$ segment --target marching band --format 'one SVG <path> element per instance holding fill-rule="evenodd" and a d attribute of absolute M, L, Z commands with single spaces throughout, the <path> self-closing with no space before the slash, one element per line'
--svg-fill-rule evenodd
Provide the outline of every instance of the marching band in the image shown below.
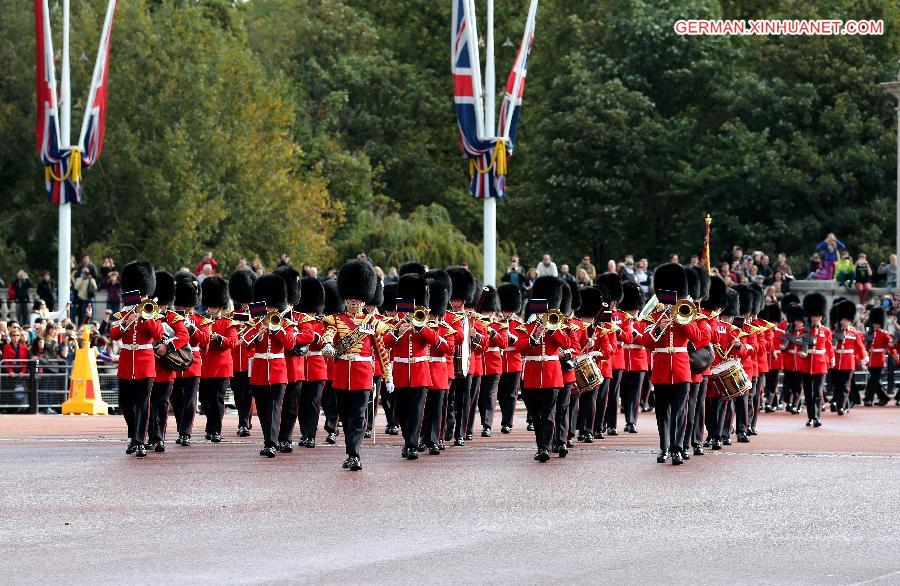
<path fill-rule="evenodd" d="M 575 441 L 586 443 L 616 435 L 621 413 L 624 433 L 636 433 L 639 411 L 646 411 L 648 378 L 655 400 L 660 463 L 679 464 L 731 444 L 732 433 L 743 444 L 756 434 L 760 410 L 800 413 L 801 393 L 809 427 L 821 427 L 826 378 L 834 392 L 830 410 L 844 416 L 861 398 L 853 396 L 851 378 L 858 365 L 868 363 L 870 373 L 864 401 L 888 402 L 879 380 L 894 343 L 884 327 L 884 310 L 871 310 L 869 334 L 855 329 L 856 307 L 852 301 L 836 299 L 829 312 L 822 294 L 786 295 L 780 305 L 766 304 L 761 288 L 743 285 L 731 287 L 703 267 L 666 263 L 654 270 L 654 294 L 646 301 L 640 287 L 610 272 L 598 276 L 593 285 L 581 289 L 555 276 L 538 276 L 526 301 L 517 285 L 482 286 L 464 266 L 428 270 L 418 262 L 404 263 L 398 283 L 381 286 L 370 263 L 356 259 L 342 266 L 335 279 L 323 283 L 286 265 L 258 278 L 248 270 L 237 270 L 228 281 L 208 276 L 199 287 L 191 274 L 157 272 L 144 260 L 127 264 L 121 274 L 126 307 L 117 314 L 109 335 L 123 344 L 118 369 L 121 406 L 130 436 L 126 453 L 141 457 L 165 450 L 167 413 L 171 401 L 177 425 L 177 445 L 189 447 L 198 397 L 206 418 L 205 438 L 214 443 L 221 442 L 226 390 L 232 388 L 238 413 L 237 436 L 251 436 L 253 404 L 262 430 L 262 456 L 271 458 L 294 451 L 294 429 L 299 426 L 299 447 L 316 448 L 320 413 L 324 413 L 325 442 L 334 445 L 343 434 L 346 456 L 342 468 L 360 471 L 363 437 L 371 437 L 379 402 L 386 413 L 388 435 L 403 434 L 402 459 L 417 460 L 422 452 L 439 456 L 451 439 L 455 447 L 473 439 L 477 415 L 483 437 L 491 437 L 498 407 L 501 433 L 512 432 L 518 396 L 523 397 L 539 463 L 567 456 Z"/>

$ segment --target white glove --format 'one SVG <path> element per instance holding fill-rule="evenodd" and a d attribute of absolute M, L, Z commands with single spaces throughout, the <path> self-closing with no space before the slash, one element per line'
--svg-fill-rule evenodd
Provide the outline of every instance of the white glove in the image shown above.
<path fill-rule="evenodd" d="M 388 394 L 392 394 L 395 390 L 395 386 L 393 382 L 386 382 L 385 385 L 385 389 Z"/>
<path fill-rule="evenodd" d="M 323 346 L 322 353 L 325 358 L 333 358 L 336 352 L 335 348 L 332 343 L 327 343 Z"/>

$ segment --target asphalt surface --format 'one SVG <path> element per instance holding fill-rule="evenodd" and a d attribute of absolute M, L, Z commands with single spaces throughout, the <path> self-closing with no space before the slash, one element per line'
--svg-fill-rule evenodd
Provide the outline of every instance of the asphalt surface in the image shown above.
<path fill-rule="evenodd" d="M 481 439 L 414 462 L 400 460 L 398 438 L 381 435 L 363 445 L 363 472 L 342 471 L 343 446 L 299 450 L 270 460 L 259 457 L 259 429 L 247 440 L 232 436 L 237 419 L 226 416 L 227 443 L 202 443 L 139 459 L 125 455 L 121 417 L 0 416 L 0 583 L 345 583 L 570 583 L 574 581 L 682 584 L 900 584 L 900 407 L 856 409 L 847 417 L 828 416 L 820 430 L 805 428 L 800 415 L 764 414 L 753 442 L 694 458 L 681 467 L 655 464 L 656 435 L 652 415 L 642 414 L 637 433 L 579 446 L 565 459 L 536 464 L 522 414 L 512 435 Z M 202 415 L 194 428 L 202 431 Z"/>

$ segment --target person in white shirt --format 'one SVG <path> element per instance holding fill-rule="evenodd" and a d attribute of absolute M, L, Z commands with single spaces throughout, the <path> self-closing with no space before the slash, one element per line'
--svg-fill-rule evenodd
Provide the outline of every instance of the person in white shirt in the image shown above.
<path fill-rule="evenodd" d="M 557 266 L 552 260 L 549 254 L 545 254 L 543 257 L 542 262 L 537 265 L 536 269 L 538 273 L 538 276 L 552 276 L 557 277 L 558 273 Z"/>

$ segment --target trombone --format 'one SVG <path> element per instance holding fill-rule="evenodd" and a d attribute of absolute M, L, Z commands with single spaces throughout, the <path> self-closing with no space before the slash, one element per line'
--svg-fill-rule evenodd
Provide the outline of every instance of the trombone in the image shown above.
<path fill-rule="evenodd" d="M 242 342 L 249 345 L 254 343 L 261 337 L 264 330 L 274 333 L 287 327 L 298 325 L 284 316 L 293 309 L 289 307 L 281 313 L 276 309 L 269 309 L 266 314 L 260 318 L 247 322 L 247 329 L 242 338 Z M 254 335 L 248 339 L 248 335 L 252 333 Z"/>
<path fill-rule="evenodd" d="M 566 318 L 559 310 L 553 309 L 541 315 L 540 320 L 542 326 L 549 331 L 555 331 L 564 325 Z"/>
<path fill-rule="evenodd" d="M 160 308 L 155 299 L 147 298 L 143 298 L 140 303 L 134 306 L 126 312 L 120 315 L 123 320 L 133 315 L 138 314 L 145 322 L 160 314 Z M 126 327 L 121 331 L 127 331 L 130 327 Z"/>

